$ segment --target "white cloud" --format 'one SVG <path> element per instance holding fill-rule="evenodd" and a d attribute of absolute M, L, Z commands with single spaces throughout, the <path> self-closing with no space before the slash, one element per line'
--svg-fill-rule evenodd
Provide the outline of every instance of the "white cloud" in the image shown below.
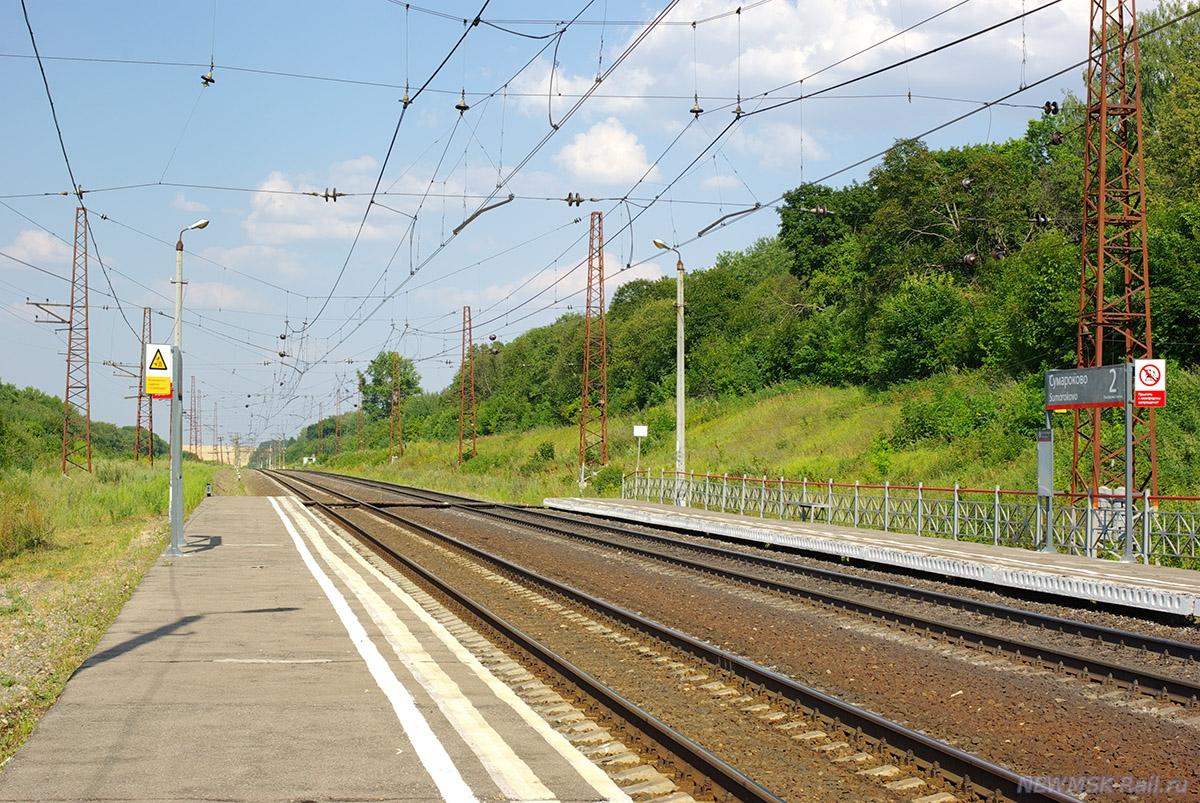
<path fill-rule="evenodd" d="M 4 251 L 14 257 L 38 265 L 70 263 L 73 251 L 64 243 L 47 232 L 39 230 L 22 230 L 9 245 L 5 246 Z"/>
<path fill-rule="evenodd" d="M 794 168 L 798 176 L 800 159 L 807 161 L 820 161 L 828 157 L 827 152 L 810 130 L 806 130 L 794 123 L 764 120 L 749 128 L 742 128 L 731 144 L 731 148 L 756 156 L 764 168 Z"/>
<path fill-rule="evenodd" d="M 581 310 L 584 302 L 582 294 L 570 297 L 586 289 L 587 275 L 586 265 L 572 263 L 538 271 L 532 271 L 510 281 L 488 285 L 455 288 L 431 287 L 417 292 L 418 299 L 444 303 L 448 299 L 454 299 L 454 305 L 470 305 L 478 311 L 495 305 L 500 309 L 511 309 L 516 302 L 538 296 L 524 308 L 528 312 L 551 303 L 556 299 L 564 299 L 561 303 Z M 617 255 L 605 250 L 606 277 L 604 285 L 608 301 L 622 284 L 638 279 L 656 279 L 664 275 L 664 268 L 656 262 L 650 262 L 625 269 Z"/>
<path fill-rule="evenodd" d="M 266 191 L 254 194 L 251 199 L 251 211 L 242 224 L 249 240 L 256 244 L 279 245 L 300 241 L 325 240 L 345 240 L 353 238 L 358 230 L 365 200 L 361 198 L 342 198 L 337 201 L 327 201 L 320 197 L 291 194 L 297 192 L 313 192 L 321 194 L 328 190 L 347 188 L 352 189 L 373 184 L 378 164 L 373 157 L 365 156 L 333 164 L 327 172 L 326 179 L 320 182 L 303 177 L 292 178 L 280 171 L 273 171 L 257 188 Z M 361 238 L 365 240 L 394 239 L 402 234 L 404 226 L 389 218 L 373 214 L 363 228 Z"/>
<path fill-rule="evenodd" d="M 235 286 L 220 282 L 198 282 L 191 279 L 186 286 L 186 300 L 189 305 L 197 307 L 216 308 L 232 308 L 242 310 L 258 310 L 261 306 L 255 295 Z"/>
<path fill-rule="evenodd" d="M 200 252 L 201 256 L 221 265 L 226 265 L 260 277 L 269 275 L 302 276 L 305 271 L 295 256 L 287 250 L 273 246 L 250 244 L 227 248 L 211 247 Z"/>
<path fill-rule="evenodd" d="M 209 207 L 201 202 L 189 200 L 184 197 L 182 193 L 178 193 L 170 204 L 174 208 L 191 212 L 205 212 L 209 211 Z"/>
<path fill-rule="evenodd" d="M 556 161 L 571 172 L 575 178 L 606 183 L 618 183 L 637 180 L 649 169 L 645 148 L 634 133 L 627 130 L 617 118 L 609 117 L 579 134 L 554 157 Z M 654 181 L 659 174 L 655 167 L 647 178 Z"/>

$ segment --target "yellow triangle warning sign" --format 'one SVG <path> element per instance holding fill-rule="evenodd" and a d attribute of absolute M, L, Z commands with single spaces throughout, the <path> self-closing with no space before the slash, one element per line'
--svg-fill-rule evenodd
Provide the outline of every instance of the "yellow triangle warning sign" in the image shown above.
<path fill-rule="evenodd" d="M 161 349 L 155 351 L 154 356 L 148 366 L 150 370 L 167 370 L 167 366 L 163 357 Z"/>

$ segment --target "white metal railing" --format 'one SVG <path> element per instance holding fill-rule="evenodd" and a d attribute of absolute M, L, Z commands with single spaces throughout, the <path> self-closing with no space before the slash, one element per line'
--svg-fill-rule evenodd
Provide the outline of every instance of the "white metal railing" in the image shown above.
<path fill-rule="evenodd" d="M 991 489 L 906 485 L 821 482 L 776 478 L 687 473 L 643 470 L 623 477 L 621 498 L 681 505 L 757 517 L 808 521 L 1032 549 L 1048 549 L 1092 557 L 1119 558 L 1124 554 L 1125 514 L 1123 496 L 1113 493 L 1076 497 L 1063 493 L 1053 499 L 1049 524 L 1038 510 L 1038 498 L 1034 492 Z M 1133 508 L 1134 556 L 1148 562 L 1200 566 L 1200 497 L 1152 496 L 1147 492 L 1135 497 Z"/>

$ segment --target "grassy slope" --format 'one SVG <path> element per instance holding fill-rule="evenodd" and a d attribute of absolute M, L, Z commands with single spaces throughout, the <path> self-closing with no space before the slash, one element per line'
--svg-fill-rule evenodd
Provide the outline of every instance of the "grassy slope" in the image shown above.
<path fill-rule="evenodd" d="M 1035 475 L 1035 449 L 1032 434 L 1038 420 L 1039 389 L 971 373 L 913 382 L 879 393 L 856 387 L 780 387 L 747 397 L 717 401 L 690 401 L 688 413 L 688 465 L 691 470 L 821 480 L 905 483 L 973 487 L 1031 488 Z M 324 464 L 331 469 L 498 499 L 534 503 L 546 496 L 576 494 L 578 429 L 560 426 L 479 438 L 477 458 L 457 468 L 457 442 L 424 441 L 411 444 L 402 460 L 386 466 L 386 449 L 344 453 Z M 1171 405 L 1159 418 L 1160 482 L 1163 493 L 1200 493 L 1200 373 L 1173 371 Z M 673 417 L 669 406 L 610 420 L 610 463 L 622 472 L 632 471 L 636 457 L 632 423 L 650 423 L 652 435 L 643 443 L 642 466 L 656 472 L 673 464 Z M 1056 416 L 1056 474 L 1060 488 L 1069 478 L 1070 417 Z M 540 444 L 553 444 L 555 459 L 543 464 L 533 458 Z"/>
<path fill-rule="evenodd" d="M 113 461 L 98 464 L 95 474 L 64 478 L 51 471 L 11 473 L 0 478 L 0 493 L 10 506 L 18 498 L 36 506 L 48 531 L 46 545 L 0 560 L 0 767 L 16 751 L 44 711 L 54 702 L 70 675 L 89 654 L 167 542 L 166 517 L 157 511 L 165 507 L 167 475 L 164 465 L 154 468 Z M 203 498 L 204 484 L 213 480 L 215 466 L 189 463 L 185 476 L 185 504 L 189 511 Z M 0 516 L 0 529 L 12 521 Z"/>

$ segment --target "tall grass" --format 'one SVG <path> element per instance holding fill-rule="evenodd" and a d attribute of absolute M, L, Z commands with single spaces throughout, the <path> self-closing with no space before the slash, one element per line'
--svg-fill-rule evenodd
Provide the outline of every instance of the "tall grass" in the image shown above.
<path fill-rule="evenodd" d="M 51 543 L 56 532 L 149 517 L 166 513 L 168 497 L 168 474 L 165 465 L 151 466 L 116 460 L 103 460 L 95 463 L 93 473 L 77 472 L 64 476 L 55 467 L 41 465 L 30 471 L 12 471 L 0 475 L 0 559 L 12 557 L 24 551 L 44 547 Z M 185 474 L 184 495 L 185 509 L 189 510 L 203 498 L 203 486 L 211 480 L 212 466 L 191 465 Z"/>
<path fill-rule="evenodd" d="M 1036 470 L 1034 431 L 1042 425 L 1041 386 L 1035 381 L 1017 381 L 978 371 L 945 374 L 879 391 L 858 387 L 778 386 L 736 398 L 687 400 L 687 465 L 693 471 L 802 479 L 950 486 L 1032 489 Z M 329 469 L 514 502 L 535 503 L 547 496 L 578 495 L 577 426 L 539 428 L 478 438 L 478 454 L 459 468 L 456 441 L 420 441 L 410 444 L 404 456 L 389 465 L 386 448 L 351 452 L 321 461 Z M 1171 405 L 1158 416 L 1160 486 L 1164 493 L 1195 494 L 1200 487 L 1200 372 L 1174 371 Z M 650 435 L 642 443 L 641 469 L 671 471 L 674 463 L 674 413 L 669 403 L 609 420 L 610 473 L 605 482 L 591 482 L 585 493 L 611 493 L 619 487 L 619 473 L 634 470 L 637 446 L 631 432 L 633 423 L 647 423 Z M 1070 479 L 1070 417 L 1056 416 L 1056 475 L 1060 485 Z"/>

